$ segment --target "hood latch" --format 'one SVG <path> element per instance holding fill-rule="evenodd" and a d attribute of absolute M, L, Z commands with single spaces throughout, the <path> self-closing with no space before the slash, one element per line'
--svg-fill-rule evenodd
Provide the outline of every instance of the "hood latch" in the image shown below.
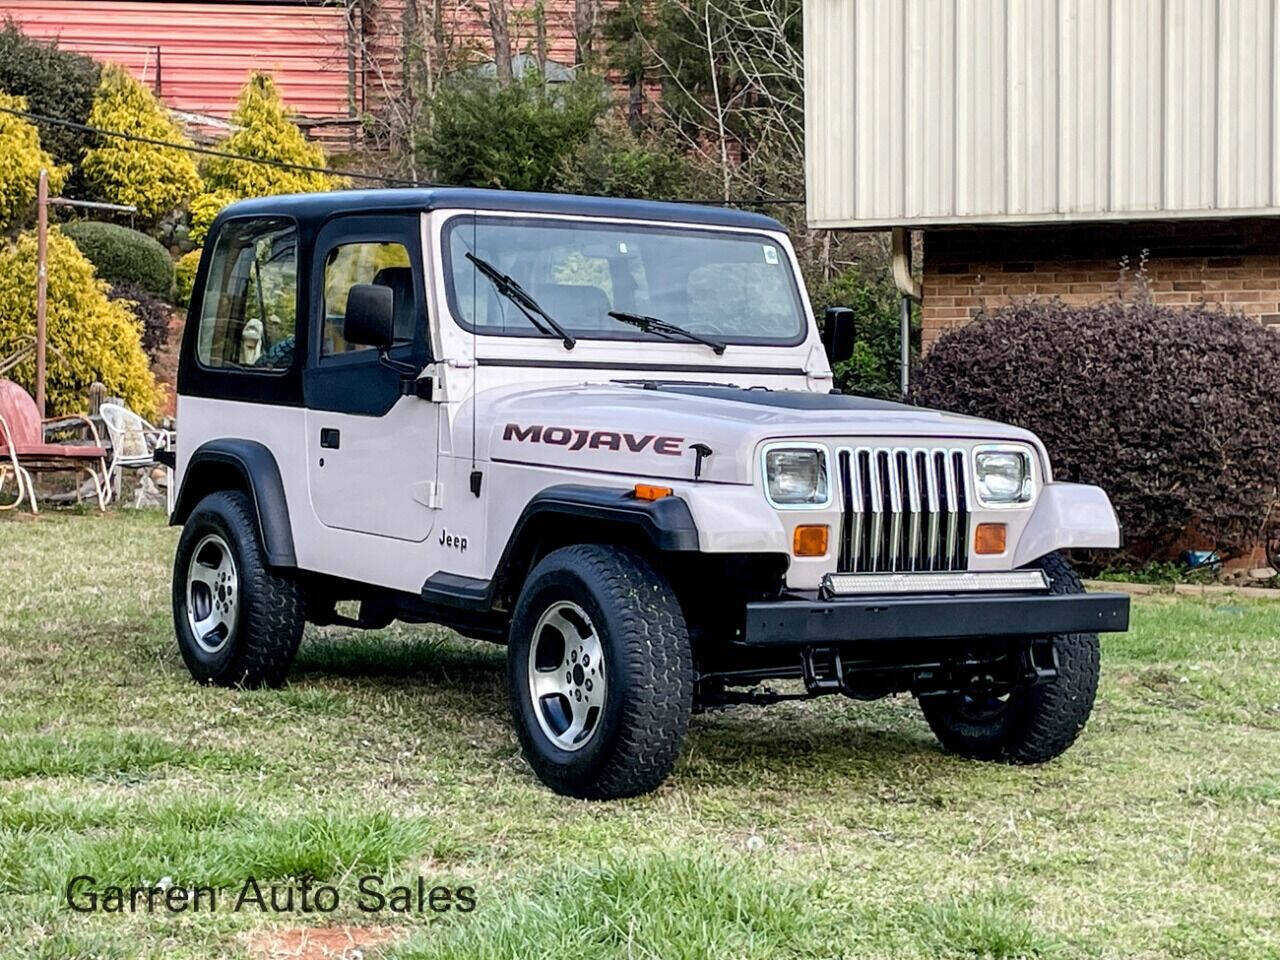
<path fill-rule="evenodd" d="M 706 444 L 701 442 L 690 445 L 696 456 L 694 471 L 694 480 L 700 479 L 704 459 L 712 455 L 714 451 Z"/>

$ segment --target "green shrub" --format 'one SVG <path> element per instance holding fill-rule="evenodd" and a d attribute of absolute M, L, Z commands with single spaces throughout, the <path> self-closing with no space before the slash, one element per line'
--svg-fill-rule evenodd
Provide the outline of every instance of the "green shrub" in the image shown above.
<path fill-rule="evenodd" d="M 173 262 L 165 248 L 152 238 L 139 232 L 117 224 L 92 221 L 79 221 L 65 224 L 63 231 L 93 264 L 99 277 L 113 285 L 135 285 L 155 296 L 166 298 L 171 296 L 174 276 Z"/>
<path fill-rule="evenodd" d="M 852 271 L 836 277 L 817 291 L 812 301 L 820 324 L 828 306 L 847 307 L 854 312 L 857 337 L 852 359 L 837 365 L 835 372 L 837 387 L 848 392 L 887 399 L 900 399 L 900 295 L 889 276 L 868 276 L 859 271 Z M 913 358 L 918 354 L 919 342 L 918 312 L 913 310 L 911 354 Z"/>
<path fill-rule="evenodd" d="M 1053 301 L 1023 303 L 988 312 L 967 326 L 944 335 L 925 357 L 914 381 L 913 399 L 929 406 L 1010 422 L 1034 430 L 1047 446 L 1057 480 L 1099 484 L 1109 493 L 1125 532 L 1127 559 L 1136 562 L 1167 559 L 1189 535 L 1227 551 L 1246 549 L 1258 541 L 1280 481 L 1280 337 L 1248 318 L 1213 311 L 1114 301 L 1079 308 Z"/>
<path fill-rule="evenodd" d="M 37 197 L 39 172 L 43 168 L 49 169 L 49 189 L 52 194 L 61 189 L 66 170 L 55 165 L 53 159 L 42 147 L 36 127 L 24 119 L 9 113 L 0 113 L 0 232 L 21 225 L 29 218 Z M 26 99 L 0 93 L 0 108 L 26 110 Z"/>
<path fill-rule="evenodd" d="M 414 138 L 418 159 L 437 181 L 454 185 L 519 190 L 551 190 L 559 187 L 561 163 L 590 138 L 597 122 L 609 108 L 608 90 L 597 78 L 585 76 L 570 83 L 548 87 L 536 73 L 531 72 L 505 85 L 472 75 L 442 83 L 429 106 L 430 124 Z"/>
<path fill-rule="evenodd" d="M 574 193 L 647 199 L 669 199 L 687 195 L 695 175 L 691 162 L 657 131 L 636 132 L 615 116 L 606 116 L 588 138 L 560 160 L 558 173 L 559 189 Z"/>
<path fill-rule="evenodd" d="M 47 322 L 48 342 L 47 398 L 50 416 L 84 410 L 89 386 L 96 380 L 105 384 L 109 395 L 122 396 L 131 407 L 147 418 L 155 415 L 158 401 L 158 389 L 140 342 L 138 322 L 124 303 L 108 299 L 108 285 L 95 277 L 92 265 L 56 226 L 48 234 Z M 0 251 L 0 356 L 11 355 L 28 342 L 36 326 L 36 237 L 29 231 L 12 247 Z M 35 394 L 35 360 L 30 358 L 7 374 Z"/>
<path fill-rule="evenodd" d="M 202 253 L 201 249 L 195 249 L 185 254 L 179 258 L 175 265 L 175 303 L 183 307 L 189 306 L 200 258 Z"/>
<path fill-rule="evenodd" d="M 82 166 L 84 176 L 103 198 L 109 202 L 135 206 L 143 219 L 152 221 L 184 205 L 200 191 L 201 183 L 192 154 L 180 149 L 107 137 L 85 154 Z M 106 65 L 90 117 L 90 125 L 109 130 L 126 131 L 153 139 L 180 143 L 189 146 L 190 142 L 169 116 L 165 107 L 124 69 L 115 65 Z"/>
<path fill-rule="evenodd" d="M 99 78 L 99 66 L 92 58 L 57 48 L 55 44 L 26 37 L 12 20 L 6 19 L 0 31 L 0 92 L 27 98 L 31 112 L 84 125 L 88 120 Z M 63 164 L 77 164 L 92 141 L 90 134 L 60 125 L 46 124 L 41 127 L 41 140 L 57 162 Z"/>
<path fill-rule="evenodd" d="M 216 146 L 218 150 L 242 157 L 256 158 L 302 166 L 325 167 L 326 158 L 320 146 L 307 141 L 302 131 L 294 123 L 269 73 L 254 73 L 242 90 L 231 121 L 241 128 Z M 346 184 L 342 178 L 321 173 L 296 170 L 220 157 L 207 160 L 204 170 L 206 185 L 210 192 L 222 191 L 236 199 L 283 194 L 315 192 L 336 189 Z"/>

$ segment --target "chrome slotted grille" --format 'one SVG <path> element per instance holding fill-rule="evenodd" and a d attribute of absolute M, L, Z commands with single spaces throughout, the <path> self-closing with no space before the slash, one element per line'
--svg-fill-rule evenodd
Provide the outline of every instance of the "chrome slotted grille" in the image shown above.
<path fill-rule="evenodd" d="M 842 503 L 842 515 L 837 572 L 954 571 L 967 569 L 969 496 L 968 452 L 946 448 L 862 447 L 837 450 L 837 465 Z"/>

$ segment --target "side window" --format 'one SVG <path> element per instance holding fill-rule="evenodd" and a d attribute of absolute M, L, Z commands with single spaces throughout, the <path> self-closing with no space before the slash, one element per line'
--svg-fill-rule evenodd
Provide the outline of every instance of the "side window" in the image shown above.
<path fill-rule="evenodd" d="M 408 251 L 402 244 L 393 242 L 361 242 L 339 245 L 326 255 L 324 273 L 323 320 L 320 348 L 322 357 L 373 349 L 369 347 L 346 343 L 343 334 L 347 298 L 350 290 L 355 284 L 375 284 L 390 287 L 393 292 L 395 340 L 397 344 L 414 341 L 419 315 Z"/>
<path fill-rule="evenodd" d="M 270 218 L 228 222 L 220 231 L 212 258 L 200 314 L 196 357 L 201 365 L 217 369 L 249 369 L 267 372 L 288 370 L 293 360 L 297 313 L 297 230 L 291 221 Z"/>

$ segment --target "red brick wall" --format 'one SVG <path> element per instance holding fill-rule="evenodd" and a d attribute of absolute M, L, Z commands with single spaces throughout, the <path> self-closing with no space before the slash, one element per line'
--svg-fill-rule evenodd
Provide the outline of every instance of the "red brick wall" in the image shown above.
<path fill-rule="evenodd" d="M 924 237 L 922 335 L 925 350 L 946 331 L 966 323 L 984 307 L 997 307 L 1018 299 L 1053 298 L 1081 304 L 1133 293 L 1143 281 L 1154 300 L 1161 303 L 1192 305 L 1203 302 L 1242 312 L 1280 330 L 1280 221 L 1240 220 L 1165 223 L 1006 227 L 927 231 Z"/>

